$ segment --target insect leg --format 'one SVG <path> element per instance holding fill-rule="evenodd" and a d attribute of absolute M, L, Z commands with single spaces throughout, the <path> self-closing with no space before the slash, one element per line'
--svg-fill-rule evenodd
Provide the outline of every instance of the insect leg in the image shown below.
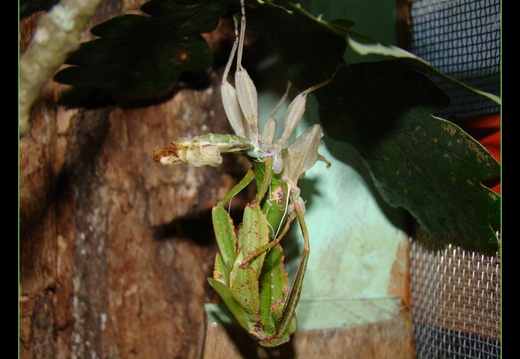
<path fill-rule="evenodd" d="M 287 300 L 284 304 L 283 313 L 278 323 L 278 332 L 281 336 L 288 330 L 295 315 L 295 311 L 301 294 L 303 281 L 308 261 L 310 250 L 308 231 L 304 217 L 304 213 L 299 202 L 301 197 L 291 192 L 291 200 L 295 207 L 295 212 L 299 222 L 304 241 L 304 245 L 300 262 Z"/>
<path fill-rule="evenodd" d="M 330 77 L 322 82 L 313 86 L 312 86 L 301 93 L 303 93 L 308 94 L 314 91 L 331 83 L 338 72 L 342 67 L 348 66 L 347 62 L 342 64 L 338 65 Z"/>
<path fill-rule="evenodd" d="M 227 193 L 225 197 L 220 200 L 217 205 L 219 206 L 223 206 L 226 202 L 230 201 L 231 199 L 248 185 L 255 176 L 255 172 L 251 169 L 249 169 L 242 180 L 237 184 Z"/>
<path fill-rule="evenodd" d="M 279 102 L 267 119 L 264 126 L 262 133 L 262 137 L 267 144 L 270 145 L 273 143 L 276 132 L 277 123 L 274 117 L 275 115 L 286 100 L 288 96 L 290 88 L 291 88 L 291 84 L 289 83 L 284 94 Z M 279 172 L 274 171 L 278 174 Z"/>
<path fill-rule="evenodd" d="M 286 222 L 283 230 L 281 234 L 277 238 L 263 246 L 251 253 L 244 259 L 240 265 L 240 268 L 243 268 L 247 266 L 249 262 L 261 254 L 278 244 L 288 231 L 292 223 L 297 216 L 296 216 L 295 212 L 292 212 Z"/>
<path fill-rule="evenodd" d="M 340 68 L 348 65 L 346 64 L 342 64 L 338 66 L 330 77 L 324 81 L 316 85 L 312 86 L 296 96 L 292 101 L 288 107 L 285 115 L 284 124 L 284 129 L 282 134 L 280 138 L 277 142 L 277 146 L 278 146 L 280 150 L 283 145 L 289 138 L 298 124 L 301 120 L 306 106 L 306 99 L 308 94 L 314 91 L 331 83 L 336 75 Z"/>

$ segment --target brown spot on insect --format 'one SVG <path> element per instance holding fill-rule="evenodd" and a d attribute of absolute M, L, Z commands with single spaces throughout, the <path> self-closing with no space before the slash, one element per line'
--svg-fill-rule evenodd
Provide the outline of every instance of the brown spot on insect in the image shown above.
<path fill-rule="evenodd" d="M 283 205 L 285 202 L 286 196 L 286 192 L 284 187 L 282 186 L 277 186 L 271 194 L 271 199 L 280 205 Z"/>
<path fill-rule="evenodd" d="M 257 332 L 262 332 L 265 328 L 266 327 L 258 322 L 256 323 L 255 323 L 254 327 L 254 331 Z"/>
<path fill-rule="evenodd" d="M 282 300 L 280 299 L 278 299 L 274 301 L 271 307 L 271 312 L 274 313 L 278 313 L 279 311 L 280 305 L 282 304 Z"/>
<path fill-rule="evenodd" d="M 171 146 L 158 148 L 153 151 L 153 161 L 163 163 L 165 158 L 178 158 L 177 154 L 178 150 L 176 146 L 172 144 Z"/>

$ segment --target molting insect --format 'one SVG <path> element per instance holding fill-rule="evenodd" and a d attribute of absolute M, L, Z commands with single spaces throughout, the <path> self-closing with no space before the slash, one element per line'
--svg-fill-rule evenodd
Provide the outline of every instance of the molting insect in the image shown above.
<path fill-rule="evenodd" d="M 323 135 L 320 125 L 314 124 L 287 147 L 286 144 L 302 117 L 305 110 L 307 94 L 331 82 L 331 78 L 302 92 L 294 98 L 286 110 L 281 137 L 275 140 L 276 122 L 274 115 L 287 97 L 286 93 L 265 124 L 261 134 L 259 130 L 257 90 L 247 72 L 242 66 L 242 56 L 246 23 L 244 0 L 241 0 L 241 23 L 235 22 L 236 36 L 230 56 L 225 68 L 221 89 L 223 106 L 236 135 L 225 135 L 209 134 L 192 138 L 183 138 L 173 142 L 170 146 L 154 150 L 154 160 L 165 165 L 184 163 L 199 166 L 207 165 L 218 166 L 222 161 L 222 153 L 237 152 L 249 159 L 252 166 L 245 176 L 212 210 L 213 226 L 219 250 L 216 256 L 213 277 L 207 280 L 219 295 L 238 323 L 260 344 L 267 347 L 277 346 L 288 341 L 297 328 L 296 309 L 300 296 L 310 250 L 308 233 L 304 217 L 305 205 L 296 182 L 319 160 L 329 163 L 317 152 Z M 288 275 L 284 268 L 284 259 L 280 243 L 296 218 L 298 221 L 304 242 L 300 261 L 291 286 Z M 254 178 L 256 182 L 256 196 L 245 208 L 241 225 L 235 226 L 224 205 L 248 185 Z M 236 56 L 235 88 L 229 83 L 228 77 Z"/>

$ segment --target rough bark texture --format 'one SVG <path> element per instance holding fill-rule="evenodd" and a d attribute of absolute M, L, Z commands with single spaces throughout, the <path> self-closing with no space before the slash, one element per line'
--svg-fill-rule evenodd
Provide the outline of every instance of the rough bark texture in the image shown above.
<path fill-rule="evenodd" d="M 152 162 L 152 151 L 179 137 L 210 132 L 226 133 L 230 131 L 222 108 L 219 87 L 222 68 L 209 73 L 211 84 L 202 90 L 180 89 L 169 99 L 159 103 L 133 108 L 107 107 L 89 109 L 85 107 L 67 108 L 57 103 L 64 88 L 50 79 L 32 110 L 30 133 L 20 140 L 21 280 L 20 352 L 22 358 L 191 358 L 196 355 L 203 314 L 203 303 L 217 299 L 205 279 L 211 274 L 216 249 L 210 215 L 211 208 L 245 172 L 247 165 L 228 155 L 220 168 L 195 168 L 187 166 L 164 167 Z M 118 13 L 135 11 L 143 2 L 105 0 L 90 23 L 94 24 Z M 38 13 L 21 22 L 21 50 L 25 48 L 37 22 Z M 221 39 L 218 28 L 210 39 Z M 238 206 L 245 200 L 237 197 L 232 203 Z"/>

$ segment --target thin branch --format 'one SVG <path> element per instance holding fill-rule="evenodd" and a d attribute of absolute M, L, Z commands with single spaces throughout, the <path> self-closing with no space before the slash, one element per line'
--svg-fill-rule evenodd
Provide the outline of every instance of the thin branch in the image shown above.
<path fill-rule="evenodd" d="M 19 124 L 20 136 L 27 134 L 30 129 L 29 119 L 31 107 L 38 97 L 43 86 L 56 69 L 64 62 L 69 54 L 79 48 L 81 35 L 88 21 L 93 15 L 101 0 L 62 0 L 47 13 L 41 17 L 34 35 L 20 62 L 20 111 Z"/>

